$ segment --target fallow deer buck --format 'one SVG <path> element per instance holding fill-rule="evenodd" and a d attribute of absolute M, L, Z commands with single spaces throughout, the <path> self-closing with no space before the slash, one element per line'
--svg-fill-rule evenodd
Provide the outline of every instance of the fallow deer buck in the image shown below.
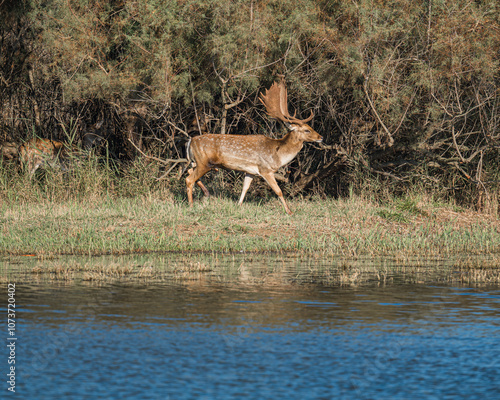
<path fill-rule="evenodd" d="M 262 135 L 251 135 L 207 134 L 194 137 L 188 144 L 188 159 L 194 161 L 195 168 L 188 170 L 189 174 L 186 180 L 189 205 L 193 205 L 193 188 L 195 183 L 202 189 L 205 195 L 209 197 L 209 192 L 200 180 L 210 170 L 218 167 L 245 172 L 243 188 L 238 204 L 241 205 L 255 175 L 263 177 L 280 199 L 287 213 L 292 214 L 275 179 L 274 174 L 278 169 L 293 160 L 303 146 L 304 142 L 321 142 L 323 137 L 307 124 L 314 116 L 312 112 L 309 118 L 302 120 L 289 115 L 287 103 L 287 90 L 282 79 L 279 83 L 275 82 L 259 99 L 265 107 L 269 116 L 281 120 L 290 131 L 282 139 L 272 139 Z"/>

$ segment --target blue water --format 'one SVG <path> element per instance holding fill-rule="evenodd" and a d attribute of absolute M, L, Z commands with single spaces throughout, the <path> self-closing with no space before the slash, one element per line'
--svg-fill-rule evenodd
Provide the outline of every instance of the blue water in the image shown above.
<path fill-rule="evenodd" d="M 18 303 L 23 311 L 18 313 L 17 382 L 15 396 L 4 389 L 2 398 L 46 399 L 367 399 L 500 399 L 500 291 L 498 287 L 480 289 L 417 285 L 370 286 L 347 288 L 300 285 L 278 287 L 262 285 L 219 284 L 213 283 L 191 285 L 180 283 L 163 284 L 86 286 L 75 284 L 65 286 L 43 285 L 18 286 L 16 294 Z"/>

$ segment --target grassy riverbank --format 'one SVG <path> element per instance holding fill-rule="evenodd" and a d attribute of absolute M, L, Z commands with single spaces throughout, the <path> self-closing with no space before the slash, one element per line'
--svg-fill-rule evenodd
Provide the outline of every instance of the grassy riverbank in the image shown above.
<path fill-rule="evenodd" d="M 41 257 L 63 254 L 122 254 L 138 252 L 193 252 L 200 251 L 223 252 L 283 252 L 294 251 L 351 257 L 364 255 L 402 257 L 447 257 L 459 254 L 500 254 L 500 222 L 496 216 L 482 214 L 447 204 L 440 204 L 422 196 L 417 196 L 380 202 L 354 195 L 346 199 L 290 200 L 290 206 L 294 212 L 294 216 L 286 216 L 278 200 L 273 198 L 260 201 L 248 201 L 240 208 L 233 199 L 212 197 L 209 201 L 197 202 L 193 208 L 188 207 L 185 201 L 168 196 L 163 197 L 142 195 L 133 197 L 119 197 L 76 200 L 3 201 L 0 207 L 0 255 L 32 254 Z"/>

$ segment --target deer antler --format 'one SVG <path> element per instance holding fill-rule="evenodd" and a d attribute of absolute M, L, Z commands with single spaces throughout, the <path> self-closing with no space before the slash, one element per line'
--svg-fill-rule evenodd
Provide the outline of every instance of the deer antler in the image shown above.
<path fill-rule="evenodd" d="M 311 116 L 303 120 L 295 118 L 296 112 L 294 112 L 294 117 L 289 115 L 287 101 L 287 90 L 284 83 L 283 77 L 280 82 L 274 82 L 272 86 L 266 90 L 265 94 L 261 92 L 259 99 L 265 107 L 270 117 L 279 119 L 284 122 L 293 123 L 305 123 L 310 121 L 314 117 L 314 113 L 311 111 Z"/>

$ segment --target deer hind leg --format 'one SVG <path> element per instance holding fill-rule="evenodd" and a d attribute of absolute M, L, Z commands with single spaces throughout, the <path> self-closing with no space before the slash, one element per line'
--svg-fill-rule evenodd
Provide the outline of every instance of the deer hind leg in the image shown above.
<path fill-rule="evenodd" d="M 205 186 L 199 180 L 202 176 L 206 174 L 211 169 L 207 166 L 198 164 L 193 170 L 192 168 L 188 170 L 188 176 L 186 179 L 187 191 L 188 201 L 191 206 L 193 203 L 193 189 L 195 182 L 202 189 L 205 195 L 209 196 L 209 193 Z"/>
<path fill-rule="evenodd" d="M 278 185 L 275 178 L 273 173 L 271 172 L 269 173 L 261 174 L 261 175 L 271 187 L 281 201 L 284 207 L 286 212 L 291 216 L 292 212 L 289 208 L 284 198 L 282 191 Z"/>
<path fill-rule="evenodd" d="M 206 197 L 210 197 L 210 194 L 208 190 L 200 180 L 199 179 L 196 183 L 202 190 L 204 194 Z"/>
<path fill-rule="evenodd" d="M 242 204 L 246 194 L 253 180 L 253 175 L 247 174 L 245 174 L 242 192 L 238 203 L 240 205 Z"/>

